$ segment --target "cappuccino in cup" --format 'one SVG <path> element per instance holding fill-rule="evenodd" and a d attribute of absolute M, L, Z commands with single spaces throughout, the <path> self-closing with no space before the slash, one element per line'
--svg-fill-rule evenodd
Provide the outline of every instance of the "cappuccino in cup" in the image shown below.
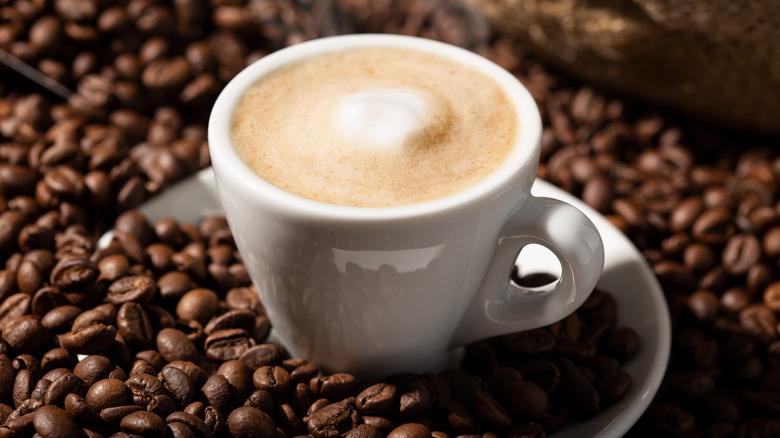
<path fill-rule="evenodd" d="M 415 50 L 387 47 L 375 47 L 320 54 L 283 67 L 261 78 L 245 92 L 234 110 L 231 135 L 235 149 L 243 161 L 261 178 L 285 191 L 307 198 L 331 204 L 361 207 L 389 207 L 431 201 L 463 191 L 484 179 L 504 163 L 517 143 L 519 124 L 514 106 L 499 85 L 485 73 L 447 57 Z"/>
<path fill-rule="evenodd" d="M 217 98 L 209 120 L 209 148 L 219 196 L 236 243 L 277 337 L 292 355 L 319 364 L 325 372 L 349 372 L 364 378 L 387 376 L 400 372 L 428 372 L 444 365 L 452 348 L 494 336 L 548 325 L 567 316 L 585 300 L 596 283 L 603 263 L 603 246 L 597 230 L 582 212 L 560 201 L 531 195 L 541 148 L 542 125 L 535 99 L 510 72 L 470 51 L 431 40 L 395 35 L 360 34 L 325 38 L 294 45 L 261 58 L 234 77 Z M 545 246 L 561 263 L 561 277 L 546 291 L 526 289 L 510 279 L 520 250 L 531 243 Z"/>

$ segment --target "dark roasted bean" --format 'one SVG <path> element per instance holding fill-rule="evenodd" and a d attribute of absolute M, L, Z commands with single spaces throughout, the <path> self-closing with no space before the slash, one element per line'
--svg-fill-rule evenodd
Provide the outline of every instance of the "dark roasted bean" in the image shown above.
<path fill-rule="evenodd" d="M 227 422 L 228 429 L 232 435 L 238 438 L 257 436 L 273 436 L 276 432 L 276 425 L 272 418 L 259 409 L 252 407 L 241 407 L 232 411 L 228 417 Z"/>

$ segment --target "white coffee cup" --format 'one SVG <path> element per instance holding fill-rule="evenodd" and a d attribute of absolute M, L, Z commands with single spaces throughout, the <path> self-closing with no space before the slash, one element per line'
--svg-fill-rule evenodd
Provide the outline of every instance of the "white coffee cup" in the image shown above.
<path fill-rule="evenodd" d="M 548 325 L 569 315 L 589 296 L 601 273 L 604 258 L 603 243 L 593 223 L 575 207 L 553 199 L 533 197 L 530 193 L 538 165 L 542 127 L 535 101 L 515 77 L 495 64 L 471 52 L 435 41 L 395 35 L 351 35 L 320 39 L 295 45 L 267 56 L 246 68 L 225 87 L 212 109 L 208 131 L 211 158 L 221 201 L 239 250 L 279 339 L 293 356 L 304 357 L 328 371 L 350 372 L 359 376 L 374 377 L 405 371 L 424 371 L 436 368 L 452 349 L 480 339 Z M 512 102 L 522 122 L 522 133 L 509 157 L 493 174 L 462 192 L 436 200 L 393 207 L 350 207 L 315 201 L 285 192 L 256 175 L 238 156 L 231 142 L 232 113 L 244 92 L 260 78 L 280 68 L 318 54 L 370 47 L 391 47 L 423 51 L 453 59 L 484 72 L 501 87 Z M 546 290 L 523 289 L 509 279 L 520 250 L 531 243 L 548 248 L 560 262 L 561 277 Z"/>

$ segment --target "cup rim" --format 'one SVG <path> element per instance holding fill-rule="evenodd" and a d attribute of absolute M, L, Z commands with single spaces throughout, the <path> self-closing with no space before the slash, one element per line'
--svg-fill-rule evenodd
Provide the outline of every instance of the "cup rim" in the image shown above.
<path fill-rule="evenodd" d="M 521 180 L 525 193 L 529 192 L 536 173 L 542 133 L 541 117 L 535 101 L 529 92 L 516 77 L 503 68 L 482 56 L 463 48 L 437 41 L 418 37 L 390 34 L 349 34 L 316 39 L 290 46 L 267 55 L 248 66 L 233 78 L 220 93 L 212 108 L 208 123 L 208 144 L 212 164 L 220 179 L 231 180 L 229 187 L 246 187 L 259 202 L 269 203 L 288 214 L 320 219 L 370 221 L 427 216 L 460 208 L 497 195 L 508 187 L 518 185 L 518 175 L 530 173 L 532 177 Z M 266 181 L 252 171 L 241 159 L 233 147 L 230 134 L 233 111 L 244 92 L 261 77 L 294 62 L 316 55 L 371 47 L 388 47 L 421 51 L 441 55 L 475 68 L 491 77 L 507 95 L 516 110 L 519 128 L 514 147 L 505 161 L 490 175 L 465 190 L 438 199 L 407 205 L 381 207 L 363 207 L 339 205 L 315 200 L 288 192 Z M 533 166 L 532 172 L 528 172 L 528 166 Z"/>

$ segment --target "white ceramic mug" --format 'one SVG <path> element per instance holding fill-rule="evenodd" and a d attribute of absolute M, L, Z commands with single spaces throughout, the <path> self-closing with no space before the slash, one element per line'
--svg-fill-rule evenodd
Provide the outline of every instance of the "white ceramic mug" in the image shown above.
<path fill-rule="evenodd" d="M 569 315 L 589 296 L 601 273 L 604 258 L 602 241 L 592 222 L 576 208 L 554 199 L 532 197 L 529 192 L 537 172 L 542 128 L 539 113 L 533 98 L 514 76 L 495 64 L 471 52 L 435 41 L 395 35 L 350 35 L 310 41 L 275 52 L 247 67 L 226 86 L 213 106 L 208 129 L 210 153 L 221 201 L 238 247 L 279 339 L 292 354 L 312 360 L 326 371 L 346 371 L 365 377 L 435 369 L 451 349 L 479 339 L 548 325 Z M 522 122 L 520 136 L 509 158 L 490 176 L 465 191 L 437 200 L 405 206 L 378 208 L 349 207 L 323 203 L 290 194 L 264 181 L 245 165 L 232 147 L 230 131 L 233 110 L 244 91 L 261 77 L 281 67 L 313 55 L 357 48 L 386 46 L 425 51 L 454 59 L 483 71 L 497 82 L 513 103 Z M 560 260 L 561 276 L 549 291 L 521 289 L 509 279 L 520 250 L 529 243 L 547 247 Z"/>

